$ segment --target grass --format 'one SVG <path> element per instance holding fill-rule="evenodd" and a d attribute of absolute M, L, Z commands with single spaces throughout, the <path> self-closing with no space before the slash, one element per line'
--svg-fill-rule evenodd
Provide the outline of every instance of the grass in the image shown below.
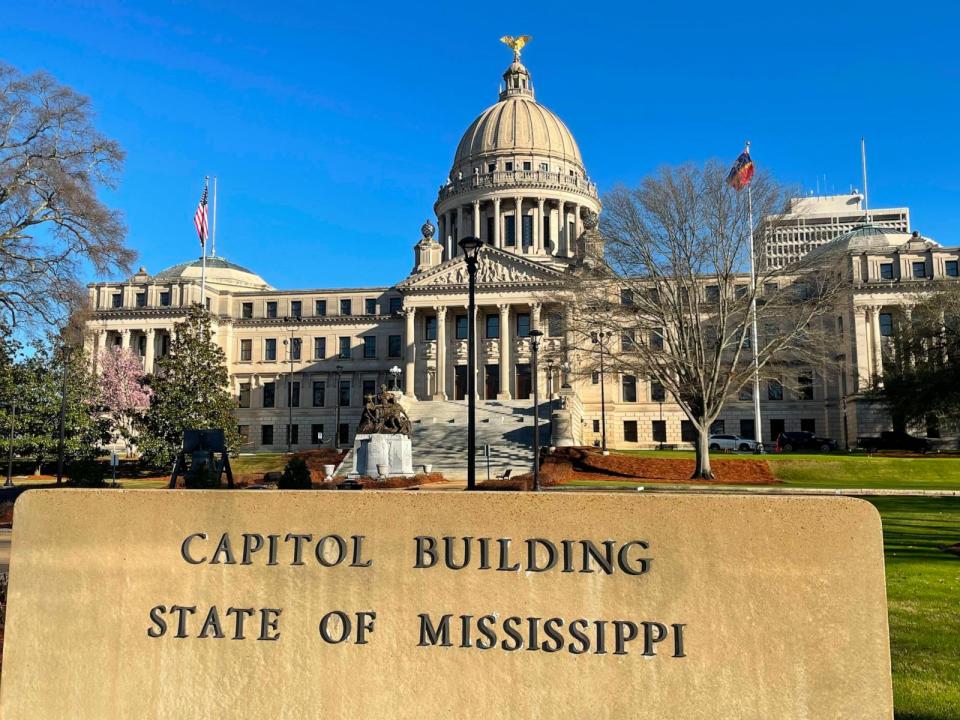
<path fill-rule="evenodd" d="M 887 497 L 869 499 L 880 511 L 883 521 L 895 707 L 897 720 L 956 720 L 960 715 L 960 576 L 960 557 L 943 551 L 939 547 L 960 542 L 960 501 L 954 498 Z"/>
<path fill-rule="evenodd" d="M 842 488 L 960 490 L 960 456 L 943 456 L 894 457 L 893 456 L 838 453 L 821 453 L 768 454 L 763 456 L 769 463 L 776 477 L 787 486 Z M 693 451 L 619 451 L 625 454 L 664 458 L 693 458 Z M 754 454 L 722 454 L 722 458 L 757 459 Z M 604 484 L 586 481 L 574 484 Z M 618 481 L 622 485 L 630 482 Z"/>

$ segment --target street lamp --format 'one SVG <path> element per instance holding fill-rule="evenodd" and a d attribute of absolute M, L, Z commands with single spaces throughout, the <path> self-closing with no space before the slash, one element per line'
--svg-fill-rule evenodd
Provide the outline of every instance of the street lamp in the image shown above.
<path fill-rule="evenodd" d="M 63 364 L 61 380 L 61 394 L 59 414 L 59 428 L 56 482 L 59 486 L 62 482 L 64 466 L 65 444 L 65 422 L 67 399 L 68 366 L 71 355 L 71 347 L 64 343 L 61 348 L 61 361 Z"/>
<path fill-rule="evenodd" d="M 395 365 L 389 371 L 392 381 L 392 391 L 399 391 L 399 385 L 398 383 L 399 377 L 402 371 L 399 367 Z"/>
<path fill-rule="evenodd" d="M 462 238 L 458 243 L 463 252 L 468 272 L 468 432 L 467 457 L 467 490 L 476 490 L 475 471 L 476 441 L 475 435 L 476 415 L 476 354 L 475 295 L 478 256 L 482 243 L 478 238 L 471 236 Z"/>
<path fill-rule="evenodd" d="M 290 336 L 289 340 L 284 338 L 283 343 L 287 350 L 290 366 L 290 372 L 287 383 L 288 391 L 288 415 L 287 438 L 288 453 L 292 453 L 292 429 L 293 425 L 292 420 L 293 381 L 294 371 L 294 348 L 295 340 L 293 334 L 297 328 L 292 325 L 293 322 L 299 323 L 301 319 L 298 315 L 297 317 L 284 317 L 284 322 L 291 325 L 289 328 Z"/>
<path fill-rule="evenodd" d="M 335 390 L 336 394 L 336 426 L 334 430 L 334 449 L 339 449 L 340 441 L 339 439 L 340 435 L 341 403 L 340 396 L 340 388 L 343 366 L 337 364 L 335 368 L 337 381 Z"/>
<path fill-rule="evenodd" d="M 600 377 L 601 403 L 602 436 L 601 449 L 603 455 L 608 455 L 606 440 L 605 396 L 604 369 L 604 340 L 609 338 L 612 334 L 612 332 L 598 331 L 591 332 L 591 339 L 592 343 L 599 346 L 600 360 Z"/>
<path fill-rule="evenodd" d="M 12 470 L 14 450 L 14 443 L 16 416 L 16 396 L 13 396 L 9 407 L 11 411 L 8 441 L 8 463 L 6 480 L 3 487 L 13 487 L 12 476 Z"/>
<path fill-rule="evenodd" d="M 548 375 L 547 377 L 548 381 L 547 388 L 548 396 L 549 422 L 549 446 L 553 447 L 553 415 L 555 407 L 555 378 L 558 367 L 556 363 L 551 360 L 547 366 Z"/>
<path fill-rule="evenodd" d="M 539 413 L 538 390 L 538 351 L 543 333 L 539 330 L 531 330 L 529 334 L 531 353 L 532 376 L 533 388 L 534 420 L 534 433 L 533 444 L 534 454 L 533 477 L 533 491 L 540 491 L 539 474 Z"/>

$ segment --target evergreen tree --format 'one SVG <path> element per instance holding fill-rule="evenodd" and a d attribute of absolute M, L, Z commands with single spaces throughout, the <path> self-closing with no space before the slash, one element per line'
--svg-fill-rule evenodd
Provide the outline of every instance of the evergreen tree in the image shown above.
<path fill-rule="evenodd" d="M 170 467 L 181 444 L 183 430 L 223 428 L 229 449 L 239 446 L 239 439 L 234 412 L 236 401 L 228 389 L 228 373 L 224 351 L 212 341 L 211 315 L 198 304 L 190 308 L 187 319 L 175 326 L 168 357 L 158 360 L 156 373 L 151 384 L 154 394 L 150 407 L 142 419 L 138 441 L 145 462 L 155 467 Z"/>

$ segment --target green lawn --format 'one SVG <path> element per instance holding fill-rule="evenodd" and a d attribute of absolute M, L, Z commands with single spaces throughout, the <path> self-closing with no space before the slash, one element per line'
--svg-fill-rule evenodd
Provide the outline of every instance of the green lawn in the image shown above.
<path fill-rule="evenodd" d="M 960 717 L 960 557 L 943 551 L 939 547 L 960 542 L 960 500 L 953 498 L 870 498 L 880 512 L 883 520 L 895 706 L 897 720 L 955 720 Z"/>
<path fill-rule="evenodd" d="M 891 489 L 927 489 L 960 490 L 960 457 L 951 456 L 943 457 L 935 456 L 895 457 L 837 452 L 825 454 L 804 453 L 782 454 L 769 453 L 761 457 L 768 461 L 775 475 L 788 486 L 811 487 Z M 661 458 L 693 458 L 693 451 L 617 451 L 623 454 Z M 757 455 L 733 453 L 725 454 L 713 453 L 711 457 L 727 459 L 757 459 Z M 622 485 L 630 482 L 618 481 Z"/>

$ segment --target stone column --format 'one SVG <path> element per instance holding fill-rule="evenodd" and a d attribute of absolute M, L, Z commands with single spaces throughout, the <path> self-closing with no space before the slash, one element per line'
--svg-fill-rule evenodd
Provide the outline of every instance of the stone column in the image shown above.
<path fill-rule="evenodd" d="M 415 363 L 416 355 L 415 322 L 416 312 L 415 308 L 409 307 L 404 309 L 406 321 L 405 328 L 405 338 L 406 348 L 404 384 L 404 392 L 407 397 L 411 398 L 415 398 Z"/>
<path fill-rule="evenodd" d="M 538 201 L 537 212 L 535 220 L 534 236 L 535 240 L 535 250 L 536 254 L 543 254 L 544 246 L 543 228 L 544 208 L 544 199 L 540 197 L 536 200 Z"/>
<path fill-rule="evenodd" d="M 434 400 L 446 400 L 446 318 L 447 308 L 444 306 L 438 306 L 434 308 L 436 312 L 437 320 L 436 363 L 435 385 L 433 397 Z"/>
<path fill-rule="evenodd" d="M 851 331 L 853 338 L 853 343 L 856 353 L 856 371 L 857 375 L 854 392 L 867 389 L 870 383 L 870 335 L 867 323 L 867 308 L 863 306 L 854 306 L 853 311 L 853 327 Z"/>
<path fill-rule="evenodd" d="M 120 329 L 121 343 L 120 347 L 131 351 L 134 349 L 131 347 L 132 337 L 131 329 Z"/>
<path fill-rule="evenodd" d="M 555 255 L 560 256 L 565 256 L 566 248 L 568 244 L 567 235 L 566 219 L 564 211 L 565 207 L 564 201 L 560 200 L 557 207 L 557 223 L 556 246 Z"/>
<path fill-rule="evenodd" d="M 499 197 L 493 199 L 494 225 L 494 236 L 493 243 L 495 247 L 500 248 L 502 247 L 501 227 L 501 208 L 500 210 L 501 201 Z"/>
<path fill-rule="evenodd" d="M 464 214 L 462 205 L 458 205 L 456 209 L 456 219 L 457 235 L 455 239 L 455 245 L 458 246 L 460 240 L 465 236 L 464 225 Z"/>
<path fill-rule="evenodd" d="M 510 390 L 510 366 L 511 360 L 509 331 L 510 315 L 510 304 L 502 304 L 498 306 L 500 317 L 500 336 L 499 340 L 500 356 L 499 360 L 500 390 L 498 394 L 498 399 L 503 400 L 509 400 L 512 396 Z"/>
<path fill-rule="evenodd" d="M 474 200 L 472 204 L 473 220 L 473 237 L 480 238 L 480 200 Z"/>
<path fill-rule="evenodd" d="M 523 250 L 522 223 L 522 197 L 518 196 L 514 198 L 515 206 L 515 252 L 522 254 Z"/>
<path fill-rule="evenodd" d="M 449 259 L 449 250 L 447 242 L 446 224 L 445 219 L 445 214 L 440 214 L 437 219 L 437 229 L 440 243 L 444 250 L 443 260 Z"/>
<path fill-rule="evenodd" d="M 880 333 L 880 327 L 879 318 L 881 306 L 871 306 L 872 320 L 872 341 L 873 373 L 878 379 L 878 383 L 882 384 L 883 369 L 882 364 L 882 337 Z"/>
<path fill-rule="evenodd" d="M 531 330 L 540 330 L 542 303 L 535 302 L 530 304 L 531 316 Z"/>
<path fill-rule="evenodd" d="M 567 257 L 573 257 L 575 253 L 574 252 L 577 240 L 581 234 L 580 223 L 580 204 L 574 204 L 574 224 L 573 233 L 574 237 L 569 239 L 567 249 Z"/>
<path fill-rule="evenodd" d="M 144 360 L 144 373 L 152 373 L 154 364 L 155 352 L 155 331 L 153 328 L 149 328 L 145 331 L 146 343 L 146 348 Z"/>

